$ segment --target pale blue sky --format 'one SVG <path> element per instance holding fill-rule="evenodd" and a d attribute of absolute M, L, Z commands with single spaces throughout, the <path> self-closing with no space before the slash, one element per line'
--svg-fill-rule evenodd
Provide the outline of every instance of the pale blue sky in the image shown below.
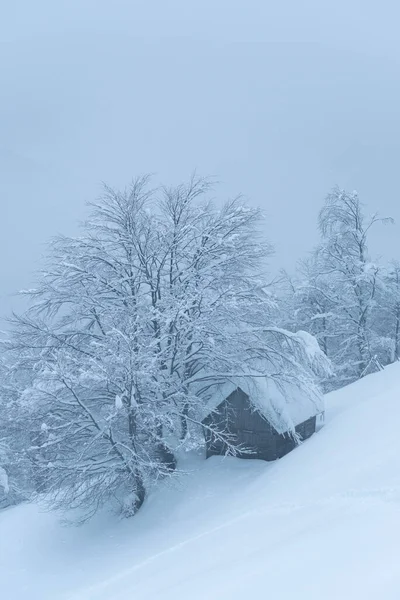
<path fill-rule="evenodd" d="M 76 233 L 76 221 L 85 215 L 84 203 L 99 193 L 101 181 L 123 186 L 136 174 L 154 171 L 156 181 L 178 183 L 194 170 L 221 180 L 220 195 L 245 194 L 252 203 L 262 206 L 267 214 L 266 233 L 277 249 L 271 268 L 290 267 L 316 242 L 316 215 L 326 193 L 335 184 L 358 190 L 370 209 L 396 217 L 399 226 L 383 228 L 374 235 L 373 251 L 400 258 L 397 240 L 400 224 L 398 165 L 400 157 L 400 43 L 398 33 L 400 9 L 396 2 L 296 0 L 273 2 L 266 0 L 187 0 L 173 1 L 31 0 L 3 2 L 0 26 L 0 204 L 0 315 L 19 305 L 9 294 L 31 285 L 45 241 L 54 233 Z"/>

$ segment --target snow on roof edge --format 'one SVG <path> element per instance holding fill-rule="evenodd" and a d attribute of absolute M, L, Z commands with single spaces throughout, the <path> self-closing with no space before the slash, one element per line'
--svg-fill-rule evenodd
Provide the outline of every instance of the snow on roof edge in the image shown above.
<path fill-rule="evenodd" d="M 232 392 L 239 388 L 246 393 L 253 407 L 263 415 L 279 433 L 294 431 L 295 427 L 306 420 L 324 411 L 324 402 L 322 394 L 315 384 L 301 385 L 290 381 L 282 382 L 267 376 L 257 377 L 251 377 L 247 376 L 228 381 L 217 386 L 206 405 L 203 419 L 213 412 Z"/>

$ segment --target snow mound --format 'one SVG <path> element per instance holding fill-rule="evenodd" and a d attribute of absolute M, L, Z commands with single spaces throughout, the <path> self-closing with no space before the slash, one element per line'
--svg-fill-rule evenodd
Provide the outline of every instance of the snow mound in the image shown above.
<path fill-rule="evenodd" d="M 274 597 L 280 600 L 374 600 L 378 598 L 396 600 L 400 599 L 400 460 L 398 423 L 400 419 L 400 365 L 396 364 L 326 397 L 326 426 L 289 455 L 274 463 L 215 457 L 207 461 L 190 459 L 191 474 L 167 485 L 150 497 L 136 518 L 122 522 L 110 516 L 100 516 L 81 528 L 62 528 L 53 514 L 42 513 L 35 505 L 25 505 L 0 512 L 0 597 L 15 600 L 124 600 L 131 598 L 146 600 L 214 600 Z"/>

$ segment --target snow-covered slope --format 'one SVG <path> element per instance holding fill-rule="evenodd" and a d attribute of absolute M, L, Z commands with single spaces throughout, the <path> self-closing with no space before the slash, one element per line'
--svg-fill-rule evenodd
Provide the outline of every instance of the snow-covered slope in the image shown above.
<path fill-rule="evenodd" d="M 215 458 L 192 465 L 195 472 L 160 491 L 149 499 L 139 515 L 129 521 L 100 517 L 80 528 L 60 527 L 54 515 L 40 512 L 36 506 L 25 505 L 0 513 L 0 597 L 9 600 L 127 600 L 200 600 L 257 598 L 347 600 L 372 599 L 399 600 L 400 594 L 400 368 L 398 364 L 327 397 L 327 425 L 300 447 L 276 463 Z"/>

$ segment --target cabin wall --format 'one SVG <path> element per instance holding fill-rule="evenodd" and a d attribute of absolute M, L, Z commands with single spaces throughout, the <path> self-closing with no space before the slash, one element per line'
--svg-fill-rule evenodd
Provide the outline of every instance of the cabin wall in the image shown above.
<path fill-rule="evenodd" d="M 250 459 L 255 459 L 253 458 L 269 461 L 275 460 L 277 456 L 276 440 L 272 429 L 267 432 L 262 432 L 258 431 L 254 432 L 245 430 L 243 431 L 239 431 L 237 436 L 238 442 L 245 450 L 237 455 L 241 458 Z"/>
<path fill-rule="evenodd" d="M 280 458 L 287 454 L 295 448 L 296 444 L 293 438 L 288 434 L 277 434 L 276 446 L 277 452 L 277 458 Z M 301 440 L 307 439 L 315 432 L 316 426 L 316 417 L 314 416 L 300 424 L 295 428 L 296 433 L 301 436 Z"/>
<path fill-rule="evenodd" d="M 276 458 L 276 433 L 268 421 L 252 408 L 248 397 L 242 390 L 237 389 L 227 399 L 218 406 L 216 410 L 203 421 L 204 424 L 231 436 L 232 443 L 236 446 L 240 446 L 243 450 L 239 449 L 236 455 L 241 458 L 257 458 L 270 461 Z M 206 454 L 207 458 L 213 455 L 225 455 L 228 447 L 205 428 L 206 448 Z"/>
<path fill-rule="evenodd" d="M 247 459 L 253 458 L 272 461 L 283 456 L 295 448 L 296 444 L 292 437 L 288 434 L 278 434 L 268 421 L 257 412 L 253 410 L 248 397 L 242 390 L 237 389 L 224 401 L 218 406 L 216 410 L 203 421 L 206 444 L 206 457 L 217 455 L 224 455 L 228 453 L 228 447 L 206 428 L 210 427 L 230 436 L 231 442 L 236 446 L 240 446 L 243 450 L 239 449 L 235 456 Z M 312 417 L 296 427 L 296 431 L 303 440 L 308 438 L 315 432 L 316 424 L 316 417 Z"/>

